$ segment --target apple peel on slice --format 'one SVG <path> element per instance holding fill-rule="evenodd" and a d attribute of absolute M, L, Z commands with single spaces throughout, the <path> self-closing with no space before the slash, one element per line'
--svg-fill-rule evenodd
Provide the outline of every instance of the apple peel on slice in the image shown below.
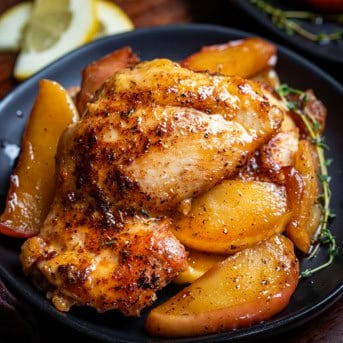
<path fill-rule="evenodd" d="M 48 80 L 41 80 L 39 84 L 39 91 L 24 131 L 21 150 L 16 167 L 11 177 L 11 181 L 6 201 L 6 207 L 0 218 L 0 233 L 13 237 L 26 238 L 37 234 L 47 214 L 53 197 L 55 186 L 55 156 L 60 136 L 68 125 L 78 120 L 78 114 L 66 90 L 56 82 Z"/>
<path fill-rule="evenodd" d="M 154 336 L 171 337 L 181 337 L 202 335 L 230 330 L 255 324 L 268 319 L 279 312 L 287 306 L 299 280 L 299 265 L 294 250 L 292 242 L 283 235 L 277 234 L 253 247 L 240 251 L 217 264 L 196 281 L 162 304 L 153 309 L 149 314 L 145 323 L 145 328 L 148 333 Z"/>

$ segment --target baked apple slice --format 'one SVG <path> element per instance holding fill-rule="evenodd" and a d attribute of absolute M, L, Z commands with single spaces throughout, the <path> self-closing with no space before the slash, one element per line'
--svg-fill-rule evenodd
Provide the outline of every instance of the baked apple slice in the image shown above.
<path fill-rule="evenodd" d="M 188 255 L 187 260 L 188 263 L 186 269 L 177 276 L 173 281 L 174 283 L 179 284 L 187 284 L 193 282 L 204 274 L 217 263 L 222 261 L 227 258 L 227 255 L 213 254 L 203 252 L 190 249 L 186 251 Z"/>
<path fill-rule="evenodd" d="M 39 92 L 35 102 L 24 132 L 21 151 L 17 165 L 12 175 L 6 201 L 6 207 L 0 218 L 0 232 L 13 237 L 29 237 L 37 234 L 47 214 L 54 192 L 55 155 L 60 135 L 70 123 L 75 122 L 78 118 L 77 112 L 69 96 L 64 88 L 56 82 L 47 80 L 41 80 L 39 86 Z"/>
<path fill-rule="evenodd" d="M 146 330 L 150 335 L 166 337 L 181 337 L 202 335 L 230 330 L 255 324 L 268 319 L 286 307 L 298 283 L 299 275 L 299 268 L 298 261 L 295 255 L 292 242 L 284 236 L 278 234 L 260 243 L 254 247 L 243 250 L 229 257 L 216 265 L 200 278 L 164 303 L 153 309 L 149 314 L 145 323 Z"/>
<path fill-rule="evenodd" d="M 313 155 L 313 148 L 310 142 L 306 140 L 300 140 L 295 160 L 295 169 L 291 168 L 285 170 L 287 194 L 292 212 L 292 216 L 290 221 L 286 228 L 286 233 L 300 251 L 308 254 L 311 244 L 311 239 L 320 223 L 321 211 L 318 204 L 319 189 L 317 177 L 317 164 Z"/>
<path fill-rule="evenodd" d="M 245 39 L 233 41 L 231 41 L 225 44 L 206 46 L 199 51 L 191 55 L 181 62 L 182 66 L 195 71 L 206 71 L 214 73 L 217 72 L 227 75 L 237 75 L 246 78 L 250 78 L 263 71 L 270 69 L 275 66 L 277 59 L 277 51 L 276 46 L 258 37 L 253 37 Z"/>
<path fill-rule="evenodd" d="M 209 253 L 230 254 L 254 245 L 260 241 L 284 230 L 290 218 L 290 213 L 288 209 L 285 188 L 269 182 L 230 180 L 226 180 L 192 201 L 191 208 L 187 215 L 177 214 L 174 220 L 173 234 L 187 247 Z"/>

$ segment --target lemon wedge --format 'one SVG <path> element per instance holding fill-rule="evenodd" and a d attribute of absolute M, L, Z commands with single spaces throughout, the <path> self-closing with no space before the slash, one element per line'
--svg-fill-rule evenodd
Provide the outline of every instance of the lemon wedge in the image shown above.
<path fill-rule="evenodd" d="M 127 31 L 134 30 L 134 24 L 124 11 L 118 6 L 115 3 L 102 0 L 96 0 L 96 7 L 99 24 L 98 31 L 95 38 L 98 38 L 107 35 L 115 34 Z"/>
<path fill-rule="evenodd" d="M 98 28 L 98 23 L 96 11 L 96 4 L 94 0 L 60 0 L 56 1 L 36 0 L 33 5 L 32 12 L 25 31 L 23 39 L 22 49 L 17 59 L 14 71 L 14 75 L 17 79 L 22 80 L 30 76 L 40 69 L 71 50 L 78 47 L 94 38 Z"/>
<path fill-rule="evenodd" d="M 16 5 L 10 8 L 3 13 L 0 18 L 0 50 L 19 50 L 23 31 L 28 20 L 30 16 L 32 8 L 32 2 L 24 2 Z"/>

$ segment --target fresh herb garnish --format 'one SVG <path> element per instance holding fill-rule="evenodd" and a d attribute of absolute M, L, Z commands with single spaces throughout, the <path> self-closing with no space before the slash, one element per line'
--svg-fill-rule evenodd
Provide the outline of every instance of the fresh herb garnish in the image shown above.
<path fill-rule="evenodd" d="M 284 105 L 288 108 L 300 118 L 304 125 L 312 142 L 315 146 L 318 157 L 319 165 L 319 169 L 318 178 L 321 184 L 322 192 L 318 197 L 318 201 L 321 207 L 321 219 L 319 227 L 317 231 L 319 233 L 315 237 L 316 244 L 312 250 L 312 252 L 308 258 L 312 258 L 321 244 L 328 245 L 328 258 L 326 262 L 315 268 L 311 269 L 307 269 L 301 273 L 300 277 L 308 277 L 312 275 L 316 272 L 325 268 L 331 264 L 338 251 L 335 238 L 330 231 L 329 226 L 329 221 L 334 218 L 334 214 L 330 210 L 331 191 L 329 186 L 330 180 L 327 167 L 333 161 L 330 159 L 326 160 L 325 156 L 325 152 L 328 148 L 324 141 L 324 137 L 320 133 L 321 126 L 317 119 L 310 113 L 305 105 L 308 103 L 308 97 L 306 93 L 300 90 L 295 89 L 283 84 L 276 88 L 275 91 L 280 97 Z M 299 96 L 299 101 L 295 101 L 287 97 L 293 95 Z"/>
<path fill-rule="evenodd" d="M 295 33 L 311 41 L 325 43 L 323 42 L 338 41 L 343 38 L 343 29 L 330 33 L 321 32 L 319 33 L 314 33 L 307 30 L 294 20 L 307 20 L 316 23 L 320 23 L 324 20 L 335 22 L 342 24 L 343 22 L 343 14 L 333 15 L 320 15 L 312 12 L 304 11 L 292 11 L 282 10 L 271 5 L 265 1 L 261 0 L 250 0 L 250 2 L 262 11 L 271 16 L 272 21 L 274 25 L 283 30 L 289 35 L 293 35 Z"/>
<path fill-rule="evenodd" d="M 141 209 L 141 213 L 144 217 L 149 218 L 150 218 L 150 214 L 143 208 Z"/>
<path fill-rule="evenodd" d="M 105 246 L 110 246 L 114 244 L 115 244 L 116 239 L 115 241 L 115 239 L 107 241 L 101 240 L 99 245 L 99 249 L 103 248 Z"/>

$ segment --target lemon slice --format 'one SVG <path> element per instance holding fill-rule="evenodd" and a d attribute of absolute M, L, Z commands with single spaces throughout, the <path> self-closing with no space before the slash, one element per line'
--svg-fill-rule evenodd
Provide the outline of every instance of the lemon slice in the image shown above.
<path fill-rule="evenodd" d="M 93 39 L 97 31 L 98 25 L 95 0 L 60 0 L 56 1 L 36 0 L 34 3 L 31 16 L 27 25 L 23 39 L 22 49 L 17 59 L 14 71 L 14 74 L 17 79 L 22 80 L 28 77 L 61 56 L 70 51 Z"/>
<path fill-rule="evenodd" d="M 123 32 L 133 30 L 134 28 L 133 22 L 131 20 L 123 10 L 118 6 L 112 2 L 105 1 L 101 0 L 96 0 L 96 6 L 99 23 L 98 31 L 95 38 L 103 37 L 102 36 L 114 34 Z"/>
<path fill-rule="evenodd" d="M 29 19 L 32 8 L 32 3 L 28 2 L 24 2 L 16 5 L 10 8 L 1 15 L 0 20 L 0 50 L 19 50 L 23 31 L 25 26 Z"/>

